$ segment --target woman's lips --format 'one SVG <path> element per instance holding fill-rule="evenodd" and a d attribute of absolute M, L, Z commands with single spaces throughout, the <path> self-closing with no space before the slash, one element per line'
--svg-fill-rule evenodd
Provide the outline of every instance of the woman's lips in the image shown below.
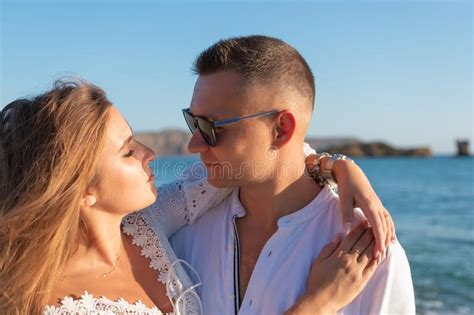
<path fill-rule="evenodd" d="M 152 173 L 149 178 L 148 182 L 150 182 L 154 181 L 155 177 L 154 173 L 153 175 Z"/>

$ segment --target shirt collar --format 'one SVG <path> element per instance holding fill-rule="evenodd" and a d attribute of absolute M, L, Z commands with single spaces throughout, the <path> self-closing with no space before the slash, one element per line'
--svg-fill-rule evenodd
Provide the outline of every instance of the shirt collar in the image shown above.
<path fill-rule="evenodd" d="M 317 195 L 312 201 L 302 208 L 292 213 L 285 216 L 279 218 L 277 222 L 278 226 L 281 227 L 297 225 L 311 219 L 319 213 L 327 203 L 325 202 L 335 197 L 334 196 L 334 192 L 330 187 L 326 185 Z M 232 216 L 230 217 L 242 217 L 246 215 L 246 211 L 240 201 L 239 197 L 239 193 L 240 189 L 235 189 L 232 193 L 230 197 L 230 209 Z"/>
<path fill-rule="evenodd" d="M 332 198 L 333 194 L 332 190 L 329 186 L 325 185 L 323 189 L 317 194 L 315 198 L 304 207 L 292 213 L 287 215 L 280 218 L 277 223 L 279 227 L 292 226 L 300 224 L 313 218 L 323 210 L 327 205 L 327 201 Z"/>
<path fill-rule="evenodd" d="M 241 217 L 245 216 L 246 212 L 245 208 L 243 206 L 240 201 L 239 196 L 240 189 L 238 188 L 231 193 L 230 199 L 231 197 L 230 204 L 231 209 L 230 209 L 232 216 L 231 215 L 232 218 L 236 216 Z"/>

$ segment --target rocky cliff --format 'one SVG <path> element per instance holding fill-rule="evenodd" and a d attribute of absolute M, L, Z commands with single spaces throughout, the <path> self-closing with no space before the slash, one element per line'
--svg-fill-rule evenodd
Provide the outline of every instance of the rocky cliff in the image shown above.
<path fill-rule="evenodd" d="M 370 142 L 368 143 L 362 142 L 355 138 L 314 138 L 310 137 L 305 140 L 320 152 L 341 153 L 353 157 L 359 157 L 370 156 L 374 157 L 391 156 L 401 156 L 424 157 L 433 155 L 428 147 L 422 147 L 406 149 L 396 148 L 384 142 Z M 187 150 L 187 145 L 191 135 L 188 131 L 168 129 L 156 132 L 140 132 L 136 133 L 136 138 L 153 149 L 157 154 L 162 156 L 171 155 L 177 155 L 190 154 Z"/>

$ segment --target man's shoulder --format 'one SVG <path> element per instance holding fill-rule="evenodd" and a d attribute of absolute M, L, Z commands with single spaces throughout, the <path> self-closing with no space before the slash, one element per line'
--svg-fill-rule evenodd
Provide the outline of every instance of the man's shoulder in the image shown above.
<path fill-rule="evenodd" d="M 386 258 L 385 260 L 388 265 L 389 268 L 394 266 L 395 263 L 397 267 L 401 265 L 399 264 L 405 264 L 409 267 L 408 263 L 408 259 L 405 251 L 401 244 L 397 240 L 395 243 L 390 245 L 387 249 Z"/>
<path fill-rule="evenodd" d="M 186 225 L 178 231 L 173 237 L 174 238 L 180 235 L 185 235 L 189 233 L 193 234 L 198 231 L 204 229 L 217 225 L 222 225 L 228 218 L 230 214 L 230 202 L 231 196 L 228 196 L 218 204 L 209 208 L 209 210 L 204 213 L 191 224 L 190 225 Z"/>
<path fill-rule="evenodd" d="M 317 197 L 317 202 L 313 202 L 311 206 L 313 212 L 314 210 L 314 215 L 311 221 L 316 222 L 325 221 L 326 226 L 336 230 L 342 229 L 343 226 L 341 218 L 341 209 L 340 204 L 339 197 L 334 188 L 327 186 L 322 190 L 321 190 Z"/>

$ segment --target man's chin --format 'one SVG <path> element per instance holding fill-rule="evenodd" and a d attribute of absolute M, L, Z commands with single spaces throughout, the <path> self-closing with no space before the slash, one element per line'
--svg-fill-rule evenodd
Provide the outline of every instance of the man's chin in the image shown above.
<path fill-rule="evenodd" d="M 237 186 L 233 181 L 219 178 L 213 177 L 208 177 L 207 179 L 209 183 L 210 184 L 215 187 L 218 188 L 222 188 L 235 187 Z"/>

